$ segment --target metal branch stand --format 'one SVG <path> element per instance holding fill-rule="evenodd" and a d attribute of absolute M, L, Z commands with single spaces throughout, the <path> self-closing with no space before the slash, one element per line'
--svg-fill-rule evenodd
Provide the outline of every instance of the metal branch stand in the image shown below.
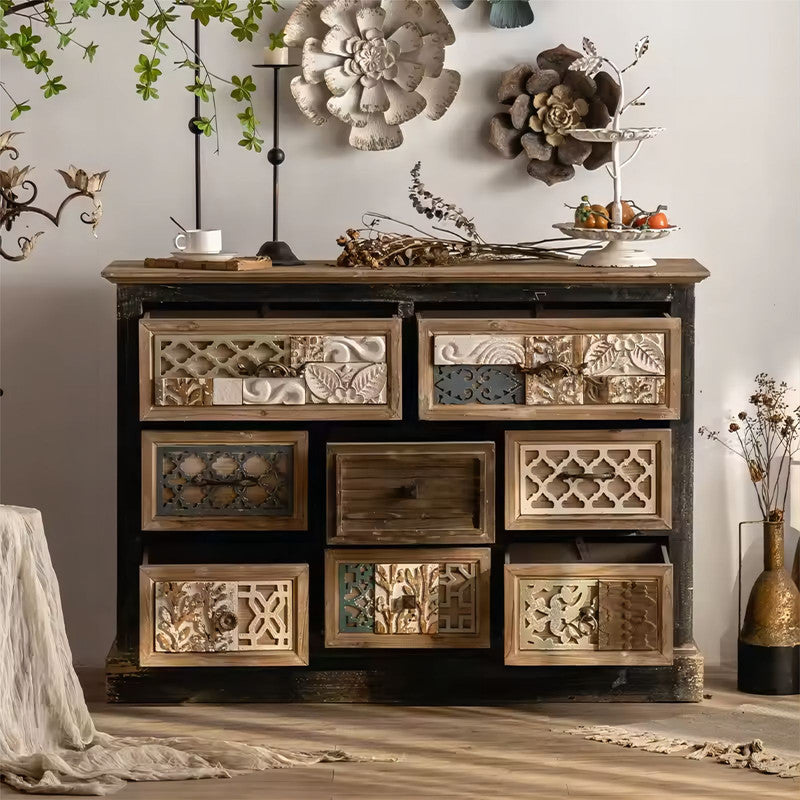
<path fill-rule="evenodd" d="M 273 264 L 279 266 L 288 266 L 301 265 L 305 263 L 296 257 L 291 247 L 285 242 L 279 240 L 278 227 L 279 175 L 279 167 L 285 160 L 285 152 L 279 147 L 279 78 L 281 69 L 299 66 L 295 64 L 255 64 L 255 68 L 273 69 L 273 145 L 267 154 L 267 159 L 273 166 L 273 204 L 272 227 L 272 240 L 264 243 L 258 251 L 258 256 L 271 258 Z"/>

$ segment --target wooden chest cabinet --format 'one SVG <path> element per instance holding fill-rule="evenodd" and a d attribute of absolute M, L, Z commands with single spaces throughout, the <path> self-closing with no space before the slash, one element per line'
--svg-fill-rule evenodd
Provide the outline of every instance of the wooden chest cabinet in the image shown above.
<path fill-rule="evenodd" d="M 692 639 L 692 485 L 694 285 L 708 273 L 693 261 L 667 260 L 652 269 L 590 269 L 563 262 L 363 271 L 318 263 L 243 273 L 161 271 L 130 263 L 113 263 L 103 275 L 118 286 L 119 473 L 117 638 L 107 663 L 109 698 L 118 701 L 246 700 L 362 701 L 467 704 L 559 699 L 700 700 L 703 661 Z"/>

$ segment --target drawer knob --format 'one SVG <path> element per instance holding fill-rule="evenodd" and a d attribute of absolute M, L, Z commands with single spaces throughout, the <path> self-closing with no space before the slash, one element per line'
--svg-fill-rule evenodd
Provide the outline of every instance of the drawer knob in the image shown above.
<path fill-rule="evenodd" d="M 420 495 L 420 489 L 418 481 L 414 480 L 410 484 L 400 487 L 400 496 L 404 498 L 413 499 L 419 499 Z"/>
<path fill-rule="evenodd" d="M 568 480 L 575 479 L 581 479 L 596 480 L 600 481 L 613 479 L 616 474 L 612 471 L 611 471 L 593 473 L 589 472 L 563 472 L 558 475 L 559 478 Z"/>

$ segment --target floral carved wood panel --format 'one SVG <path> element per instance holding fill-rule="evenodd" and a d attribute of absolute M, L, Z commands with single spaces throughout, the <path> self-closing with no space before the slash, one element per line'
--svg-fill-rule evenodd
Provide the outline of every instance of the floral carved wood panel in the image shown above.
<path fill-rule="evenodd" d="M 519 610 L 520 650 L 580 649 L 593 650 L 598 648 L 598 580 L 554 579 L 522 580 L 519 586 Z"/>
<path fill-rule="evenodd" d="M 520 512 L 524 515 L 551 515 L 655 514 L 657 510 L 657 446 L 655 442 L 626 444 L 622 442 L 584 444 L 572 442 L 549 442 L 545 445 L 521 444 L 519 448 Z"/>
<path fill-rule="evenodd" d="M 154 396 L 155 404 L 159 406 L 198 406 L 211 405 L 213 401 L 212 386 L 212 380 L 203 378 L 173 377 L 156 379 L 154 389 Z"/>
<path fill-rule="evenodd" d="M 288 516 L 292 514 L 294 473 L 293 447 L 280 445 L 257 445 L 250 447 L 207 447 L 199 445 L 182 445 L 181 447 L 159 446 L 156 451 L 156 462 L 159 466 L 156 477 L 157 516 L 217 516 L 224 515 L 261 516 L 265 515 Z"/>
<path fill-rule="evenodd" d="M 439 564 L 375 564 L 375 633 L 384 634 L 408 634 L 412 633 L 433 634 L 438 633 L 439 571 Z"/>
<path fill-rule="evenodd" d="M 164 581 L 155 583 L 154 591 L 155 633 L 155 651 L 167 653 L 235 652 L 246 650 L 291 650 L 294 642 L 293 621 L 294 616 L 292 581 L 239 582 L 233 581 Z"/>

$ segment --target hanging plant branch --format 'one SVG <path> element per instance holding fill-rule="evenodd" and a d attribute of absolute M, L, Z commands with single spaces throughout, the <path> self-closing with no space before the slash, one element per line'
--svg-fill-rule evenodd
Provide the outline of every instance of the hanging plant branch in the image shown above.
<path fill-rule="evenodd" d="M 214 72 L 186 41 L 176 31 L 174 25 L 184 9 L 189 10 L 189 17 L 203 26 L 223 25 L 238 42 L 252 41 L 264 23 L 265 11 L 277 12 L 281 7 L 277 0 L 249 0 L 241 7 L 231 0 L 184 0 L 163 4 L 157 0 L 79 0 L 57 5 L 56 0 L 27 0 L 20 2 L 0 0 L 0 51 L 6 51 L 44 81 L 37 86 L 46 100 L 67 90 L 67 85 L 55 70 L 56 52 L 72 46 L 82 50 L 84 59 L 93 62 L 100 46 L 93 41 L 83 44 L 76 36 L 82 21 L 95 17 L 115 17 L 142 30 L 140 42 L 148 49 L 137 56 L 133 69 L 136 75 L 135 90 L 146 101 L 159 99 L 159 83 L 171 46 L 180 48 L 184 57 L 173 62 L 177 68 L 190 70 L 195 74 L 185 90 L 212 105 L 211 113 L 200 118 L 196 123 L 199 131 L 207 136 L 216 135 L 219 150 L 218 130 L 219 126 L 215 97 L 217 84 L 231 86 L 231 96 L 245 107 L 237 115 L 242 131 L 239 145 L 259 153 L 264 142 L 259 136 L 251 96 L 256 87 L 251 76 L 240 77 L 238 86 L 234 76 L 224 77 Z M 16 101 L 16 93 L 0 81 L 0 87 L 12 104 L 10 117 L 13 121 L 32 108 L 29 100 Z"/>

